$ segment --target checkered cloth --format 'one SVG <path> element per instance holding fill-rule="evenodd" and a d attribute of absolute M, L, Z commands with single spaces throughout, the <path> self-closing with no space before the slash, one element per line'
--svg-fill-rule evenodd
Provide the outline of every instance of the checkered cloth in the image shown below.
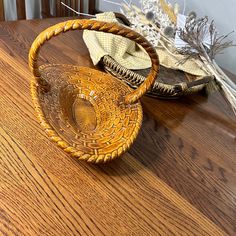
<path fill-rule="evenodd" d="M 149 68 L 151 65 L 150 59 L 146 52 L 134 42 L 121 36 L 119 36 L 107 33 L 84 30 L 83 34 L 83 38 L 88 48 L 92 60 L 94 65 L 98 64 L 101 58 L 105 55 L 109 55 L 114 59 L 121 65 L 129 69 L 137 70 Z M 157 53 L 159 57 L 160 64 L 168 68 L 177 70 L 181 70 L 194 75 L 201 76 L 206 75 L 206 72 L 200 68 L 196 61 L 192 59 L 188 60 L 183 64 L 179 64 L 179 61 L 183 60 L 185 56 L 179 55 L 174 57 L 168 53 L 165 49 L 161 48 L 157 48 Z M 118 22 L 113 12 L 106 12 L 96 15 L 96 20 L 104 21 L 109 22 Z"/>
<path fill-rule="evenodd" d="M 98 32 L 85 30 L 84 29 L 83 38 L 89 50 L 92 61 L 96 65 L 104 55 L 110 55 L 114 59 L 120 64 L 125 67 L 131 69 L 144 69 L 150 67 L 151 63 L 149 57 L 144 50 L 137 46 L 136 43 L 132 41 L 121 36 L 113 35 L 109 33 Z M 118 22 L 113 12 L 104 12 L 106 13 L 97 14 L 96 16 L 97 20 L 109 22 Z"/>

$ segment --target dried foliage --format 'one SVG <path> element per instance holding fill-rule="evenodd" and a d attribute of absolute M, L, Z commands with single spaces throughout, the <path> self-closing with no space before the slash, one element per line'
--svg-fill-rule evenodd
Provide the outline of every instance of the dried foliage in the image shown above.
<path fill-rule="evenodd" d="M 179 29 L 179 36 L 183 41 L 187 43 L 187 45 L 178 51 L 178 52 L 187 56 L 187 59 L 192 58 L 198 58 L 201 56 L 207 59 L 213 60 L 218 53 L 231 46 L 235 46 L 232 41 L 225 41 L 232 32 L 226 35 L 219 36 L 213 21 L 209 22 L 208 17 L 202 17 L 204 18 L 195 19 L 195 18 L 188 21 L 183 29 Z M 208 45 L 204 45 L 204 40 L 206 37 L 210 37 L 210 42 Z"/>
<path fill-rule="evenodd" d="M 236 115 L 236 86 L 231 80 L 219 67 L 214 60 L 215 56 L 223 50 L 227 48 L 235 45 L 230 41 L 225 41 L 230 33 L 226 35 L 219 36 L 214 25 L 214 21 L 208 22 L 208 17 L 203 18 L 198 19 L 192 18 L 194 19 L 187 20 L 186 24 L 184 28 L 179 30 L 179 37 L 188 44 L 180 50 L 179 49 L 179 53 L 186 55 L 186 60 L 190 58 L 200 58 L 203 62 L 206 68 L 215 78 L 208 86 L 208 88 L 213 88 L 213 90 L 219 89 L 224 94 L 231 106 Z M 208 44 L 205 42 L 209 41 Z M 205 39 L 209 38 L 209 40 Z"/>
<path fill-rule="evenodd" d="M 168 5 L 165 0 L 158 1 L 156 0 L 141 0 L 141 9 L 132 4 L 127 4 L 125 0 L 120 10 L 128 19 L 130 21 L 132 29 L 140 33 L 155 47 L 157 47 L 161 38 L 167 39 L 167 41 L 169 37 L 174 39 L 175 29 L 175 23 L 173 23 L 173 20 L 176 20 L 176 15 L 174 15 L 173 8 Z"/>

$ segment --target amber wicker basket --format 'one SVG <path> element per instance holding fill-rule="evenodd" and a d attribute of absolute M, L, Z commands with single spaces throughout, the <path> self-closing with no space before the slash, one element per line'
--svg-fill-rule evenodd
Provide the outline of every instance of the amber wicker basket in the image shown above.
<path fill-rule="evenodd" d="M 114 159 L 119 156 L 127 150 L 133 142 L 136 137 L 141 126 L 142 118 L 142 109 L 139 100 L 153 84 L 158 73 L 159 69 L 159 63 L 157 55 L 155 51 L 149 43 L 140 35 L 120 25 L 113 23 L 100 22 L 93 20 L 73 20 L 61 23 L 53 26 L 40 33 L 33 43 L 29 53 L 29 66 L 34 76 L 34 80 L 31 83 L 31 93 L 38 118 L 42 127 L 49 137 L 60 147 L 66 152 L 79 159 L 94 163 L 103 163 Z M 94 69 L 70 65 L 65 65 L 51 64 L 38 67 L 37 61 L 40 48 L 46 41 L 59 34 L 71 30 L 82 30 L 84 29 L 99 31 L 120 35 L 133 40 L 144 48 L 151 58 L 152 67 L 146 80 L 140 85 L 138 89 L 134 90 L 118 79 L 111 75 Z"/>

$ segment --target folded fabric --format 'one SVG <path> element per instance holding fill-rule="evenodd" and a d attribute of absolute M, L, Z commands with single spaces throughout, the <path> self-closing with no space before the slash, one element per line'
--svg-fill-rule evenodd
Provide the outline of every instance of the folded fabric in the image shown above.
<path fill-rule="evenodd" d="M 114 35 L 107 33 L 83 30 L 83 38 L 86 45 L 90 53 L 90 56 L 92 60 L 94 65 L 98 64 L 101 59 L 104 55 L 109 55 L 114 59 L 121 65 L 129 69 L 137 70 L 149 68 L 151 65 L 150 59 L 145 51 L 138 45 L 134 42 L 121 36 Z M 203 76 L 207 73 L 199 66 L 200 62 L 192 59 L 188 60 L 183 64 L 179 64 L 180 61 L 184 60 L 184 56 L 180 55 L 174 56 L 172 55 L 163 48 L 158 47 L 156 50 L 160 60 L 160 64 L 168 68 L 185 71 L 186 72 L 198 76 Z M 115 22 L 119 23 L 115 16 L 114 12 L 104 12 L 106 13 L 96 14 L 96 20 L 108 22 Z"/>
<path fill-rule="evenodd" d="M 141 48 L 137 46 L 135 42 L 132 41 L 121 36 L 114 35 L 107 33 L 84 30 L 83 38 L 89 50 L 90 54 L 92 60 L 94 65 L 96 65 L 104 55 L 109 55 L 113 58 L 120 64 L 125 67 L 131 69 L 144 69 L 150 67 L 150 60 L 148 56 Z M 118 22 L 113 12 L 107 12 L 96 15 L 96 19 L 101 21 L 112 22 Z"/>

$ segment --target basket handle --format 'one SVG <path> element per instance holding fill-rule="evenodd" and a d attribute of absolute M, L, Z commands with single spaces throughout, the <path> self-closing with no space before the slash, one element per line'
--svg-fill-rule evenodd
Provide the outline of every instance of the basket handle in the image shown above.
<path fill-rule="evenodd" d="M 30 69 L 38 83 L 42 86 L 47 86 L 47 82 L 42 79 L 40 74 L 37 61 L 39 52 L 41 47 L 45 42 L 53 37 L 58 35 L 63 32 L 71 30 L 85 30 L 83 29 L 105 32 L 114 34 L 119 35 L 134 41 L 143 47 L 150 57 L 151 59 L 152 66 L 147 78 L 141 85 L 139 88 L 126 95 L 124 98 L 124 104 L 130 104 L 135 102 L 145 94 L 148 89 L 152 86 L 158 74 L 159 70 L 159 60 L 155 50 L 151 45 L 144 37 L 137 33 L 127 28 L 116 23 L 110 23 L 93 20 L 83 19 L 77 19 L 75 20 L 71 20 L 64 22 L 59 23 L 48 28 L 39 34 L 33 43 L 30 49 L 29 54 L 29 65 Z"/>

